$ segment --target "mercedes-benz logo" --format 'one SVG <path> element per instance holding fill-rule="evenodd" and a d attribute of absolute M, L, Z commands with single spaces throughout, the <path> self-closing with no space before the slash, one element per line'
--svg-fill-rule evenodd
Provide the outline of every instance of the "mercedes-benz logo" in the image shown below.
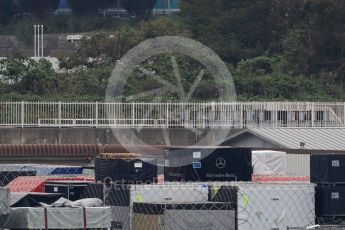
<path fill-rule="evenodd" d="M 226 165 L 226 160 L 223 158 L 219 158 L 216 160 L 216 164 L 217 168 L 221 169 L 225 167 Z"/>

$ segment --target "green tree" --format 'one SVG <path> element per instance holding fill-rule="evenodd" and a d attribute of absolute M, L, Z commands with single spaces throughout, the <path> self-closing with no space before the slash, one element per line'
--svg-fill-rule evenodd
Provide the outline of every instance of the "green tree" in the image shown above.
<path fill-rule="evenodd" d="M 136 16 L 137 20 L 139 20 L 139 21 L 143 19 L 147 16 L 150 15 L 153 9 L 155 4 L 156 4 L 157 0 L 123 0 L 121 1 L 124 8 L 131 14 Z"/>
<path fill-rule="evenodd" d="M 69 0 L 68 3 L 69 6 L 74 14 L 79 15 L 91 14 L 95 13 L 97 9 L 96 6 L 96 1 L 94 0 Z"/>
<path fill-rule="evenodd" d="M 14 14 L 16 10 L 15 7 L 14 1 L 12 0 L 0 0 L 0 24 L 4 24 L 9 22 L 11 18 Z"/>
<path fill-rule="evenodd" d="M 178 36 L 191 37 L 192 35 L 185 25 L 181 20 L 171 17 L 157 17 L 159 18 L 155 18 L 152 20 L 144 21 L 140 23 L 140 27 L 144 37 L 147 38 L 152 38 L 160 36 Z"/>
<path fill-rule="evenodd" d="M 20 54 L 16 54 L 8 57 L 0 61 L 0 66 L 2 66 L 0 73 L 3 76 L 4 80 L 3 82 L 14 90 L 22 94 L 29 94 L 42 95 L 46 93 L 52 93 L 57 87 L 57 75 L 52 67 L 51 63 L 44 59 L 37 61 L 28 58 Z"/>
<path fill-rule="evenodd" d="M 17 3 L 20 10 L 24 13 L 32 13 L 36 16 L 42 18 L 48 13 L 57 9 L 59 0 L 17 0 Z"/>
<path fill-rule="evenodd" d="M 60 67 L 70 69 L 72 69 L 76 67 L 85 66 L 90 68 L 107 65 L 109 64 L 114 65 L 116 61 L 122 57 L 125 53 L 141 41 L 143 40 L 141 33 L 134 29 L 130 27 L 123 27 L 121 30 L 111 35 L 104 33 L 99 33 L 92 36 L 88 38 L 83 39 L 78 49 L 69 56 L 60 58 Z"/>
<path fill-rule="evenodd" d="M 81 15 L 94 14 L 96 13 L 98 9 L 105 9 L 110 7 L 114 1 L 112 0 L 69 0 L 68 3 L 69 7 L 71 8 L 73 13 L 76 15 Z"/>
<path fill-rule="evenodd" d="M 0 65 L 2 68 L 0 69 L 0 73 L 3 77 L 3 82 L 8 85 L 15 90 L 19 89 L 19 83 L 21 80 L 26 74 L 28 70 L 28 66 L 25 64 L 28 62 L 28 58 L 27 58 L 20 54 L 14 54 L 16 55 L 8 56 L 7 58 L 0 60 Z"/>
<path fill-rule="evenodd" d="M 253 58 L 257 56 L 263 55 L 268 52 L 272 53 L 281 52 L 280 42 L 291 25 L 299 18 L 301 5 L 292 0 L 255 0 L 257 1 L 245 0 L 240 1 L 234 0 L 220 0 L 216 1 L 208 0 L 184 0 L 182 3 L 182 16 L 187 18 L 194 37 L 210 46 L 227 61 L 236 63 L 243 59 Z"/>
<path fill-rule="evenodd" d="M 36 95 L 53 94 L 58 88 L 58 82 L 57 75 L 52 67 L 52 64 L 48 61 L 44 59 L 40 59 L 39 61 L 30 61 L 28 64 L 29 72 L 28 70 L 21 80 L 20 83 L 22 93 L 34 94 Z"/>

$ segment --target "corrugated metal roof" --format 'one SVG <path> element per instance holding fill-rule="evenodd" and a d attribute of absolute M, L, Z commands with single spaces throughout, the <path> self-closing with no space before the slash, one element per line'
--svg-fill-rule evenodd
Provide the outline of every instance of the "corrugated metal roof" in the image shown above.
<path fill-rule="evenodd" d="M 300 144 L 301 142 L 305 143 L 304 149 L 327 150 L 345 150 L 345 128 L 248 128 L 246 131 L 267 141 L 279 146 L 283 148 L 295 149 L 299 149 L 301 148 Z"/>

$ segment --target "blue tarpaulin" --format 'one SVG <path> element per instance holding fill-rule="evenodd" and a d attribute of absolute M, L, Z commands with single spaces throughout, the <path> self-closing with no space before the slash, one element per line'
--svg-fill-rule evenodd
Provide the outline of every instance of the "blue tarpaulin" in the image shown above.
<path fill-rule="evenodd" d="M 71 175 L 72 174 L 82 174 L 83 172 L 83 167 L 79 166 L 71 166 L 53 165 L 49 165 L 29 164 L 1 164 L 0 166 L 2 171 L 9 171 L 9 170 L 13 171 L 26 172 L 26 171 L 31 172 L 35 172 L 37 176 L 56 175 L 60 175 L 67 174 Z"/>

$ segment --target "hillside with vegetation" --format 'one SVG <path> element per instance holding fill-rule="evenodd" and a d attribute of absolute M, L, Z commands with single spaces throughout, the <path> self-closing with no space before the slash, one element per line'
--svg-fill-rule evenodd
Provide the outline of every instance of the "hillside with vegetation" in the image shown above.
<path fill-rule="evenodd" d="M 70 1 L 76 3 L 75 8 L 70 14 L 51 15 L 46 12 L 56 9 L 56 1 L 52 0 L 40 9 L 34 8 L 30 9 L 31 4 L 12 5 L 12 0 L 0 0 L 0 34 L 14 34 L 22 39 L 32 39 L 32 25 L 44 23 L 47 33 L 61 33 L 94 32 L 90 38 L 82 40 L 78 49 L 69 56 L 59 56 L 62 72 L 55 72 L 49 62 L 42 60 L 38 62 L 32 61 L 20 54 L 14 54 L 6 59 L 0 61 L 0 66 L 7 66 L 0 71 L 2 78 L 0 85 L 0 100 L 104 100 L 106 88 L 110 74 L 116 63 L 128 50 L 146 39 L 166 35 L 177 35 L 191 38 L 201 42 L 214 50 L 226 63 L 234 80 L 239 100 L 298 100 L 321 101 L 345 101 L 345 13 L 345 0 L 305 0 L 301 1 L 289 0 L 221 0 L 217 1 L 207 0 L 181 0 L 181 13 L 175 15 L 154 17 L 150 14 L 154 1 L 147 0 L 147 5 L 143 5 L 141 9 L 134 9 L 128 0 L 128 10 L 137 18 L 120 19 L 100 16 L 95 13 L 95 8 L 106 7 L 108 1 L 97 1 L 99 5 L 91 4 L 97 0 L 88 0 L 93 8 L 78 9 L 78 0 Z M 125 96 L 135 95 L 161 87 L 159 83 L 135 70 L 126 84 Z M 199 63 L 180 55 L 175 55 L 185 89 L 191 86 L 202 67 Z M 156 57 L 142 64 L 146 68 L 161 74 L 167 80 L 174 83 L 174 73 L 171 63 L 171 54 Z M 215 100 L 218 93 L 212 77 L 207 72 L 193 95 L 193 100 Z M 167 94 L 162 96 L 162 100 L 178 100 L 177 95 Z M 154 97 L 146 96 L 135 100 L 152 100 Z M 39 2 L 39 0 L 26 0 L 22 2 Z M 23 14 L 23 8 L 32 14 Z M 3 5 L 12 10 L 4 11 Z"/>

